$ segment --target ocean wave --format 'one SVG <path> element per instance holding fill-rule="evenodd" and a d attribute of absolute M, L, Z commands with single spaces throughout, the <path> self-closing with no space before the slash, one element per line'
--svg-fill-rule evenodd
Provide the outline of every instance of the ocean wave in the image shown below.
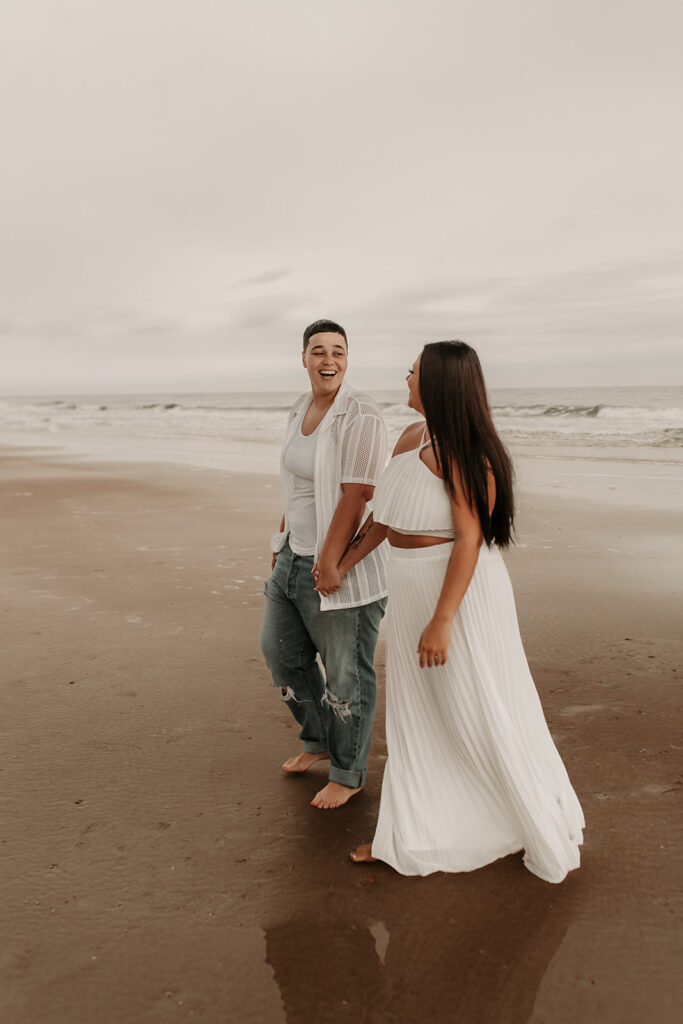
<path fill-rule="evenodd" d="M 7 430 L 39 431 L 54 434 L 79 433 L 106 434 L 118 437 L 135 437 L 251 441 L 279 444 L 284 433 L 291 395 L 249 394 L 234 395 L 93 396 L 77 398 L 0 399 L 0 426 Z M 507 442 L 535 442 L 547 446 L 559 445 L 683 447 L 683 390 L 680 405 L 671 404 L 671 389 L 653 389 L 651 405 L 643 401 L 644 389 L 633 389 L 637 402 L 620 405 L 613 401 L 581 401 L 581 394 L 547 394 L 541 402 L 529 390 L 521 394 L 519 402 L 509 388 L 504 399 L 491 407 L 496 425 Z M 406 426 L 419 417 L 404 401 L 386 400 L 381 405 L 392 445 Z M 680 389 L 674 389 L 674 403 Z"/>
<path fill-rule="evenodd" d="M 664 408 L 651 408 L 640 406 L 613 406 L 604 404 L 586 405 L 556 405 L 536 404 L 519 406 L 509 405 L 492 407 L 493 416 L 500 419 L 515 417 L 524 418 L 547 417 L 621 419 L 635 419 L 641 422 L 648 421 L 664 422 L 666 421 L 681 422 L 683 418 L 683 409 L 678 407 Z"/>
<path fill-rule="evenodd" d="M 656 446 L 667 447 L 683 447 L 683 428 L 673 428 L 664 430 L 657 440 L 653 440 L 651 443 Z"/>
<path fill-rule="evenodd" d="M 599 405 L 591 406 L 560 406 L 551 406 L 545 409 L 543 415 L 548 416 L 576 416 L 597 417 L 603 407 Z"/>

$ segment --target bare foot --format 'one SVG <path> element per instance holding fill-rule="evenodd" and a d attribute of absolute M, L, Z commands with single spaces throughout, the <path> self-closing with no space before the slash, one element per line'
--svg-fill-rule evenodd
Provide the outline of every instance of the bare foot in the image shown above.
<path fill-rule="evenodd" d="M 285 773 L 296 774 L 304 773 L 312 764 L 320 760 L 329 759 L 329 753 L 313 753 L 302 752 L 298 756 L 290 758 L 282 765 L 282 769 Z"/>
<path fill-rule="evenodd" d="M 320 791 L 319 791 L 311 802 L 311 805 L 323 809 L 332 809 L 343 805 L 354 795 L 361 791 L 361 787 L 353 788 L 331 781 Z"/>
<path fill-rule="evenodd" d="M 350 859 L 356 863 L 374 862 L 378 859 L 373 857 L 371 852 L 372 848 L 372 843 L 360 845 L 357 849 L 350 853 Z"/>

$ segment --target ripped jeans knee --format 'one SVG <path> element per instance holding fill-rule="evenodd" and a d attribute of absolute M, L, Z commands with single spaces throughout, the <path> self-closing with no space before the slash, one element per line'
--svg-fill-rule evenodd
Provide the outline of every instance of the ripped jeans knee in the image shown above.
<path fill-rule="evenodd" d="M 281 698 L 282 702 L 286 703 L 292 701 L 297 704 L 302 703 L 306 703 L 306 701 L 297 698 L 295 692 L 291 686 L 281 688 Z"/>
<path fill-rule="evenodd" d="M 324 693 L 321 699 L 321 704 L 327 706 L 342 723 L 347 724 L 352 717 L 352 713 L 349 701 L 342 701 L 326 687 Z"/>
<path fill-rule="evenodd" d="M 329 688 L 325 687 L 324 693 L 320 699 L 320 704 L 328 707 L 332 712 L 342 723 L 347 724 L 352 717 L 350 701 L 344 701 L 337 697 Z M 298 698 L 294 690 L 291 686 L 281 687 L 281 700 L 284 704 L 292 702 L 298 704 L 308 703 L 310 702 L 302 698 Z"/>

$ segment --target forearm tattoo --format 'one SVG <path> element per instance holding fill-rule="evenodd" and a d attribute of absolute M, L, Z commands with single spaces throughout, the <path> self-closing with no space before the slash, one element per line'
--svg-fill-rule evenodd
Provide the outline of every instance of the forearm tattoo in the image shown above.
<path fill-rule="evenodd" d="M 359 532 L 349 545 L 349 550 L 357 551 L 373 525 L 372 517 L 369 517 L 365 524 L 361 528 Z"/>

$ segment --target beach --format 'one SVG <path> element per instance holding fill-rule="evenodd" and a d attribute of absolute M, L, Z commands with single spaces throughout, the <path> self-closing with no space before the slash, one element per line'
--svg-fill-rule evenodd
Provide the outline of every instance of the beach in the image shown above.
<path fill-rule="evenodd" d="M 273 471 L 244 472 L 194 461 L 118 461 L 34 441 L 0 447 L 2 650 L 1 681 L 3 836 L 1 851 L 3 941 L 0 1013 L 11 1024 L 126 1023 L 201 1020 L 213 1022 L 457 1022 L 461 1024 L 670 1024 L 681 1006 L 681 811 L 680 657 L 681 467 L 674 454 L 651 462 L 639 451 L 603 455 L 523 452 L 517 461 L 519 512 L 516 546 L 506 555 L 515 590 L 523 639 L 549 724 L 587 817 L 581 868 L 556 887 L 529 874 L 517 854 L 470 874 L 402 878 L 383 865 L 353 865 L 347 852 L 372 836 L 385 758 L 383 642 L 376 657 L 380 693 L 366 789 L 337 812 L 321 812 L 308 805 L 325 778 L 322 766 L 297 779 L 281 774 L 280 764 L 298 750 L 296 727 L 271 684 L 257 645 L 265 579 L 270 571 L 268 539 L 281 515 L 280 483 Z"/>

